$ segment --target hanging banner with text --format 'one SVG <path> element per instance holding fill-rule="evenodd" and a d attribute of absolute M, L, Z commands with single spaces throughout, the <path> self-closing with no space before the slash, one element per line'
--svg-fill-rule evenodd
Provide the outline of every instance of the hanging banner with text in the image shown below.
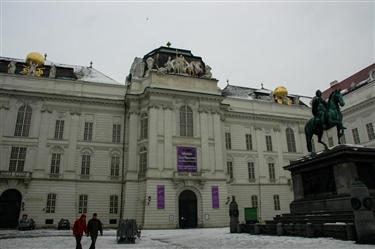
<path fill-rule="evenodd" d="M 219 190 L 218 186 L 212 186 L 212 208 L 219 208 Z"/>
<path fill-rule="evenodd" d="M 157 185 L 157 208 L 160 209 L 164 209 L 165 207 L 165 186 L 163 185 Z"/>
<path fill-rule="evenodd" d="M 177 168 L 178 172 L 197 172 L 197 152 L 195 147 L 184 147 L 178 146 L 177 149 Z"/>

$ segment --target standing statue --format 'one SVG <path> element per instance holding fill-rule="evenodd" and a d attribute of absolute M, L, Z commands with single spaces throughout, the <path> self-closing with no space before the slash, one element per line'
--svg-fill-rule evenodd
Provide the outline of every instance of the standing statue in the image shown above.
<path fill-rule="evenodd" d="M 16 63 L 15 61 L 11 61 L 8 65 L 8 73 L 13 74 L 15 73 L 16 69 Z"/>
<path fill-rule="evenodd" d="M 324 131 L 336 126 L 337 130 L 337 134 L 339 143 L 340 143 L 340 138 L 343 136 L 345 128 L 342 123 L 342 114 L 339 108 L 345 105 L 342 94 L 339 89 L 332 92 L 327 103 L 322 99 L 320 90 L 318 90 L 312 102 L 312 112 L 314 116 L 306 123 L 305 128 L 305 132 L 308 152 L 312 153 L 312 146 L 311 139 L 314 134 L 318 136 L 318 142 L 324 145 L 325 149 L 328 150 L 328 146 L 321 140 Z"/>
<path fill-rule="evenodd" d="M 56 67 L 53 63 L 50 68 L 49 77 L 50 78 L 55 78 L 56 76 Z"/>
<path fill-rule="evenodd" d="M 238 219 L 239 215 L 238 205 L 235 200 L 235 196 L 232 196 L 232 200 L 229 206 L 230 225 L 230 232 L 233 233 L 237 233 L 238 231 L 239 217 Z"/>
<path fill-rule="evenodd" d="M 145 74 L 145 77 L 148 77 L 149 76 L 152 69 L 153 69 L 154 63 L 154 59 L 152 57 L 148 57 L 146 60 L 147 70 Z"/>

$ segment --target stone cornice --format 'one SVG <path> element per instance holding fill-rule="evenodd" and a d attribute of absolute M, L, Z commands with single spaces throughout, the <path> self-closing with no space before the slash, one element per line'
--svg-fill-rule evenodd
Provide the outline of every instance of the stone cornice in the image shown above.
<path fill-rule="evenodd" d="M 296 118 L 290 117 L 281 116 L 262 114 L 252 113 L 248 113 L 231 111 L 227 111 L 223 113 L 227 121 L 229 117 L 230 118 L 235 118 L 239 119 L 256 120 L 267 121 L 296 122 L 301 122 L 306 123 L 309 119 L 310 118 L 304 119 L 300 117 L 294 117 Z"/>
<path fill-rule="evenodd" d="M 364 101 L 349 107 L 347 109 L 343 110 L 342 111 L 343 116 L 345 117 L 345 114 L 351 114 L 356 111 L 362 110 L 370 105 L 371 105 L 375 104 L 375 97 L 372 97 L 372 98 L 364 100 Z"/>
<path fill-rule="evenodd" d="M 129 98 L 142 98 L 147 96 L 151 94 L 154 94 L 167 96 L 171 96 L 175 97 L 176 96 L 180 97 L 195 98 L 202 100 L 204 99 L 207 100 L 213 101 L 217 101 L 221 102 L 224 98 L 224 97 L 220 95 L 216 95 L 208 93 L 195 92 L 191 91 L 185 91 L 181 90 L 169 89 L 150 87 L 146 87 L 143 93 L 137 94 L 127 94 L 128 99 Z"/>
<path fill-rule="evenodd" d="M 104 105 L 119 105 L 123 106 L 124 102 L 124 100 L 120 100 L 100 98 L 89 97 L 58 94 L 48 93 L 37 92 L 33 92 L 14 90 L 0 89 L 0 95 L 5 95 L 17 97 L 34 97 L 39 98 L 43 100 L 57 101 L 66 102 L 88 103 L 92 104 L 92 103 Z"/>

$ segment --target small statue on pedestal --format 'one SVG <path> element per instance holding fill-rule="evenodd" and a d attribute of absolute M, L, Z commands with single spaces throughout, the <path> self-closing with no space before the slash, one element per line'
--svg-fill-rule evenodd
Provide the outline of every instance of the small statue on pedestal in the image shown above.
<path fill-rule="evenodd" d="M 230 204 L 229 205 L 230 224 L 230 233 L 237 233 L 238 231 L 239 217 L 238 219 L 239 215 L 238 205 L 235 200 L 235 196 L 232 196 L 232 200 Z"/>

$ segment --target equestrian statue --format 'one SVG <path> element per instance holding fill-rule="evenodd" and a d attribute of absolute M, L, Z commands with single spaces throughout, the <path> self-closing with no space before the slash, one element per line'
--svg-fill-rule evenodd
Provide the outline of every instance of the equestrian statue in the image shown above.
<path fill-rule="evenodd" d="M 345 128 L 342 123 L 342 114 L 339 108 L 345 105 L 343 98 L 343 96 L 339 90 L 335 90 L 331 93 L 327 102 L 322 98 L 322 94 L 320 90 L 316 90 L 316 95 L 312 101 L 312 113 L 314 117 L 307 122 L 305 126 L 305 131 L 307 146 L 308 151 L 313 154 L 312 147 L 312 138 L 314 134 L 318 136 L 318 142 L 322 144 L 325 148 L 325 150 L 328 150 L 328 146 L 322 140 L 322 136 L 324 131 L 336 126 L 337 130 L 337 136 L 340 145 L 340 138 L 343 136 Z"/>

